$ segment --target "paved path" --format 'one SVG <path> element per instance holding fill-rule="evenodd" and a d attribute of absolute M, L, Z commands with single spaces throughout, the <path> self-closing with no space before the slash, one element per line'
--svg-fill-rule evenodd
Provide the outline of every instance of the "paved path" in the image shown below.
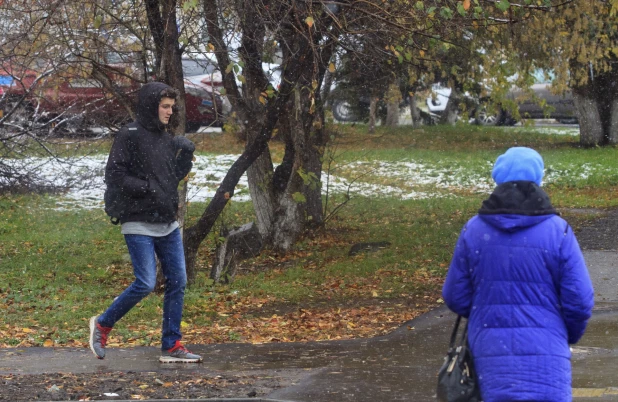
<path fill-rule="evenodd" d="M 113 371 L 164 371 L 193 372 L 213 376 L 219 373 L 272 375 L 283 378 L 288 385 L 261 400 L 280 400 L 306 402 L 433 401 L 437 370 L 441 364 L 455 316 L 443 307 L 411 321 L 387 336 L 368 339 L 328 342 L 267 344 L 260 345 L 240 344 L 196 345 L 191 348 L 206 358 L 201 365 L 162 365 L 158 363 L 159 349 L 154 347 L 132 348 L 110 348 L 104 361 L 95 360 L 88 349 L 47 348 L 0 349 L 0 374 L 15 373 L 42 373 L 57 372 L 90 373 Z M 595 310 L 587 331 L 581 342 L 573 350 L 573 379 L 575 401 L 593 401 L 618 400 L 618 290 L 618 251 L 584 251 L 595 287 Z"/>

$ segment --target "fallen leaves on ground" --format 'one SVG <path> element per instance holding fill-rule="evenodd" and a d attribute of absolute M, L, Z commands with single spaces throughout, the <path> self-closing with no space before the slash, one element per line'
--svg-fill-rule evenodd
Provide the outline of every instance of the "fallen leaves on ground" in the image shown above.
<path fill-rule="evenodd" d="M 437 305 L 436 303 L 425 303 L 412 309 L 408 306 L 400 303 L 391 305 L 387 303 L 380 305 L 371 305 L 362 307 L 302 308 L 282 315 L 274 314 L 267 316 L 246 317 L 240 314 L 236 314 L 216 322 L 211 327 L 194 327 L 185 332 L 185 340 L 192 343 L 223 343 L 232 341 L 256 343 L 315 341 L 337 340 L 372 337 L 386 334 L 396 329 L 406 322 L 426 312 Z"/>
<path fill-rule="evenodd" d="M 284 285 L 301 289 L 310 289 L 310 295 L 301 302 L 292 303 L 269 295 L 243 294 L 225 291 L 215 292 L 186 305 L 182 329 L 184 341 L 189 344 L 201 344 L 239 342 L 255 343 L 321 341 L 374 337 L 387 334 L 412 319 L 439 305 L 442 276 L 423 267 L 433 261 L 401 261 L 364 276 L 325 275 L 320 279 L 298 279 Z M 24 347 L 33 346 L 56 347 L 88 347 L 88 317 L 83 317 L 83 326 L 69 330 L 61 325 L 51 328 L 39 325 L 34 319 L 18 324 L 0 324 L 0 347 Z M 339 234 L 331 232 L 327 235 L 317 236 L 309 241 L 308 251 L 296 250 L 281 256 L 264 253 L 258 260 L 246 265 L 249 271 L 261 271 L 267 276 L 284 275 L 288 266 L 301 263 L 306 270 L 321 270 L 331 262 L 327 258 L 314 260 L 314 256 L 332 247 L 335 242 L 344 243 Z M 111 347 L 154 346 L 160 344 L 160 329 L 158 321 L 139 322 L 123 320 L 110 335 L 107 345 Z M 414 294 L 410 294 L 410 289 L 417 289 Z M 110 269 L 117 269 L 113 264 Z"/>
<path fill-rule="evenodd" d="M 213 321 L 205 325 L 185 323 L 183 330 L 184 342 L 192 344 L 200 344 L 241 342 L 256 343 L 318 341 L 365 338 L 387 334 L 412 319 L 439 305 L 439 294 L 433 294 L 415 298 L 403 299 L 375 299 L 368 301 L 345 301 L 346 305 L 333 303 L 324 307 L 299 307 L 291 311 L 283 312 L 272 312 L 291 309 L 285 304 L 269 306 L 266 300 L 259 299 L 235 304 L 236 308 L 221 309 Z M 48 328 L 17 328 L 6 325 L 0 331 L 0 337 L 13 339 L 12 345 L 0 344 L 0 347 L 54 346 L 79 347 L 88 347 L 88 339 L 73 339 L 63 342 L 55 342 L 49 337 L 41 341 L 41 334 L 51 334 Z M 160 341 L 160 330 L 158 326 L 139 324 L 125 327 L 132 334 L 127 337 L 120 336 L 116 331 L 111 333 L 108 342 L 109 347 L 151 346 L 158 345 Z"/>
<path fill-rule="evenodd" d="M 196 373 L 184 373 L 175 371 L 170 373 L 138 372 L 119 372 L 74 374 L 62 373 L 27 375 L 0 375 L 0 400 L 79 400 L 83 401 L 117 399 L 136 400 L 229 398 L 233 397 L 262 396 L 285 385 L 290 380 L 270 376 L 262 378 L 251 375 L 242 376 L 230 375 L 207 375 Z"/>

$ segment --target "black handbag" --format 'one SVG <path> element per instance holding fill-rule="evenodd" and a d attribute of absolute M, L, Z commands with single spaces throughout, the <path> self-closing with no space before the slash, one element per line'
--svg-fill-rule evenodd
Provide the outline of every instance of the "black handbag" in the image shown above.
<path fill-rule="evenodd" d="M 463 332 L 457 342 L 457 336 L 460 322 L 462 317 L 458 316 L 453 330 L 451 336 L 449 347 L 444 363 L 440 369 L 438 374 L 437 399 L 442 402 L 480 402 L 481 398 L 473 362 L 473 358 L 468 345 L 467 328 L 467 321 L 464 327 Z"/>

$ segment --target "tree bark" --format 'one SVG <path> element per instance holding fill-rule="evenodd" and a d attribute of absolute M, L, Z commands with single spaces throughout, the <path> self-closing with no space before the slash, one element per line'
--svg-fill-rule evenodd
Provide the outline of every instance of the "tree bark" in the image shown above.
<path fill-rule="evenodd" d="M 250 40 L 242 42 L 241 56 L 247 59 L 243 71 L 246 75 L 247 88 L 242 97 L 231 69 L 227 69 L 231 62 L 226 50 L 222 29 L 219 25 L 218 14 L 218 6 L 216 0 L 203 0 L 204 12 L 211 41 L 214 45 L 219 66 L 224 75 L 223 80 L 225 89 L 236 112 L 247 122 L 250 117 L 254 123 L 255 131 L 247 132 L 250 137 L 242 155 L 237 159 L 229 170 L 206 209 L 195 225 L 186 228 L 184 242 L 188 273 L 190 266 L 193 276 L 188 276 L 189 284 L 195 281 L 195 265 L 200 244 L 212 228 L 216 220 L 233 194 L 236 186 L 241 177 L 264 152 L 269 159 L 268 143 L 283 111 L 301 75 L 306 69 L 305 63 L 312 60 L 313 49 L 309 46 L 302 47 L 290 57 L 283 58 L 281 83 L 275 96 L 267 101 L 265 107 L 260 107 L 257 97 L 266 85 L 259 75 L 263 75 L 259 46 Z M 244 8 L 256 5 L 252 2 L 246 2 Z M 251 37 L 258 39 L 254 32 Z M 297 32 L 296 26 L 291 31 Z"/>
<path fill-rule="evenodd" d="M 413 128 L 418 128 L 423 125 L 423 121 L 420 110 L 417 103 L 419 99 L 415 92 L 410 98 L 410 112 L 412 123 Z"/>
<path fill-rule="evenodd" d="M 164 40 L 161 58 L 160 69 L 157 73 L 157 78 L 173 88 L 180 94 L 176 100 L 175 107 L 174 120 L 170 122 L 171 130 L 174 135 L 185 135 L 186 119 L 185 94 L 183 70 L 182 69 L 182 52 L 179 45 L 179 32 L 176 13 L 177 0 L 161 0 L 162 4 L 162 18 L 161 23 L 163 24 Z"/>
<path fill-rule="evenodd" d="M 247 170 L 247 176 L 251 198 L 256 216 L 256 222 L 258 230 L 265 244 L 270 244 L 271 238 L 272 226 L 274 219 L 274 208 L 276 197 L 272 190 L 273 169 L 273 165 L 268 147 L 266 147 L 265 151 L 259 156 Z M 255 139 L 255 136 L 250 137 Z"/>
<path fill-rule="evenodd" d="M 326 72 L 326 66 L 332 53 L 330 46 L 321 50 L 317 71 L 314 49 L 318 47 L 318 40 L 296 30 L 287 30 L 279 40 L 287 45 L 283 47 L 283 60 L 298 59 L 300 74 L 288 101 L 281 114 L 277 129 L 280 137 L 285 141 L 286 147 L 282 163 L 274 170 L 268 149 L 248 170 L 249 185 L 260 232 L 267 245 L 282 252 L 288 251 L 307 227 L 322 224 L 323 214 L 320 185 L 324 136 L 323 127 L 323 112 L 319 88 Z M 303 14 L 302 5 L 294 10 Z M 253 58 L 257 60 L 258 54 L 253 52 Z M 246 58 L 252 57 L 248 52 Z"/>
<path fill-rule="evenodd" d="M 371 96 L 370 101 L 369 109 L 369 113 L 368 132 L 370 133 L 374 133 L 375 131 L 376 124 L 377 120 L 377 112 L 378 98 L 375 96 Z"/>
<path fill-rule="evenodd" d="M 325 104 L 329 103 L 329 97 L 334 80 L 334 74 L 327 70 L 325 73 L 324 82 L 322 86 L 321 98 Z"/>
<path fill-rule="evenodd" d="M 276 38 L 283 44 L 282 79 L 274 97 L 266 99 L 263 92 L 267 90 L 269 83 L 262 69 L 262 45 L 267 36 L 263 16 L 256 9 L 263 3 L 245 0 L 237 2 L 242 39 L 239 53 L 243 63 L 244 83 L 242 93 L 238 88 L 219 24 L 218 5 L 217 0 L 203 0 L 204 13 L 211 42 L 214 46 L 219 67 L 223 74 L 224 87 L 235 111 L 243 121 L 252 121 L 251 128 L 246 128 L 247 144 L 243 153 L 230 169 L 210 203 L 196 224 L 185 230 L 185 255 L 188 267 L 194 267 L 199 246 L 212 227 L 231 196 L 242 174 L 247 171 L 252 199 L 256 209 L 259 231 L 279 249 L 288 250 L 304 228 L 310 215 L 312 221 L 323 222 L 319 185 L 306 184 L 299 172 L 312 172 L 319 182 L 321 170 L 321 147 L 315 145 L 326 137 L 315 127 L 323 124 L 323 112 L 319 105 L 319 88 L 334 46 L 326 44 L 304 20 L 308 12 L 306 3 L 294 3 L 280 9 L 286 24 L 276 21 L 281 37 Z M 267 145 L 276 126 L 286 142 L 286 151 L 282 163 L 274 170 Z M 189 283 L 193 282 L 196 277 L 188 277 Z M 304 185 L 310 186 L 312 191 L 305 190 Z M 301 193 L 308 202 L 302 202 Z"/>
<path fill-rule="evenodd" d="M 601 116 L 596 102 L 594 99 L 588 98 L 574 91 L 573 95 L 578 117 L 580 129 L 580 144 L 587 146 L 594 146 L 602 144 L 604 135 L 601 120 Z"/>
<path fill-rule="evenodd" d="M 610 110 L 611 114 L 611 118 L 609 127 L 608 140 L 608 144 L 613 145 L 618 144 L 618 98 L 612 100 Z"/>
<path fill-rule="evenodd" d="M 583 85 L 573 87 L 573 96 L 578 116 L 580 128 L 580 144 L 584 146 L 601 146 L 618 144 L 618 71 L 611 70 L 606 72 L 592 71 L 588 81 Z"/>
<path fill-rule="evenodd" d="M 155 62 L 154 71 L 158 73 L 160 71 L 163 49 L 165 39 L 164 26 L 162 23 L 163 19 L 161 13 L 159 0 L 145 0 L 145 5 L 150 31 L 155 48 Z"/>
<path fill-rule="evenodd" d="M 460 99 L 459 94 L 455 88 L 453 88 L 450 95 L 445 109 L 440 118 L 440 123 L 453 125 L 456 123 L 458 116 L 458 106 Z"/>
<path fill-rule="evenodd" d="M 328 140 L 326 134 L 324 124 L 324 112 L 321 106 L 319 106 L 317 115 L 312 122 L 313 128 L 307 127 L 306 137 L 308 141 L 300 156 L 306 173 L 311 175 L 308 182 L 303 181 L 303 189 L 302 191 L 306 198 L 306 207 L 305 211 L 306 219 L 306 225 L 312 228 L 321 227 L 324 223 L 324 211 L 322 199 L 322 163 L 326 144 Z"/>
<path fill-rule="evenodd" d="M 196 224 L 185 230 L 184 244 L 188 278 L 189 283 L 193 283 L 195 279 L 195 268 L 199 246 L 212 228 L 216 220 L 233 194 L 236 186 L 241 177 L 256 159 L 266 150 L 279 116 L 280 111 L 285 104 L 291 91 L 291 82 L 295 82 L 298 74 L 295 63 L 290 63 L 285 70 L 281 87 L 281 91 L 274 100 L 268 103 L 266 110 L 266 117 L 257 137 L 246 147 L 244 152 L 232 165 L 212 199 Z"/>
<path fill-rule="evenodd" d="M 293 150 L 293 162 L 285 192 L 281 193 L 275 217 L 275 225 L 273 232 L 273 248 L 286 252 L 296 241 L 299 235 L 308 227 L 317 227 L 323 224 L 323 210 L 321 192 L 322 159 L 325 141 L 325 136 L 323 126 L 323 111 L 322 107 L 312 108 L 314 104 L 321 105 L 319 94 L 316 90 L 313 100 L 306 89 L 302 91 L 300 84 L 291 103 L 292 109 L 287 118 L 289 136 Z"/>
<path fill-rule="evenodd" d="M 269 152 L 265 151 L 249 169 L 249 184 L 259 229 L 266 244 L 282 252 L 287 252 L 307 226 L 320 226 L 323 222 L 323 212 L 320 186 L 324 137 L 323 126 L 323 108 L 312 110 L 312 105 L 319 104 L 319 97 L 316 92 L 317 102 L 308 95 L 302 85 L 298 85 L 289 100 L 279 122 L 278 130 L 286 145 L 283 161 L 274 171 Z"/>
<path fill-rule="evenodd" d="M 401 101 L 401 93 L 398 87 L 395 83 L 391 83 L 388 88 L 386 99 L 387 99 L 387 116 L 386 120 L 385 125 L 389 127 L 393 127 L 398 126 L 399 122 L 399 105 Z"/>

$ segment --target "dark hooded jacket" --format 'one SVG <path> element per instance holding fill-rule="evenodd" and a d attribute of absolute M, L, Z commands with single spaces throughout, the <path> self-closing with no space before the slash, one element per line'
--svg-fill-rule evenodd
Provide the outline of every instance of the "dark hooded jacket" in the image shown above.
<path fill-rule="evenodd" d="M 159 121 L 158 110 L 162 91 L 169 87 L 161 82 L 152 82 L 141 87 L 138 98 L 137 120 L 125 126 L 116 134 L 105 169 L 105 180 L 107 187 L 105 198 L 106 210 L 112 218 L 117 218 L 121 223 L 129 222 L 170 223 L 175 221 L 178 207 L 178 183 L 191 171 L 194 146 L 189 140 L 183 137 L 174 138 L 165 131 L 165 125 Z"/>
<path fill-rule="evenodd" d="M 460 234 L 443 289 L 443 298 L 452 311 L 469 318 L 468 330 L 469 341 L 477 371 L 482 398 L 485 402 L 522 400 L 531 401 L 571 401 L 571 372 L 569 344 L 576 343 L 584 333 L 593 305 L 593 289 L 582 253 L 571 228 L 554 210 L 546 193 L 536 183 L 525 181 L 501 183 L 483 204 L 478 215 L 469 220 Z"/>

